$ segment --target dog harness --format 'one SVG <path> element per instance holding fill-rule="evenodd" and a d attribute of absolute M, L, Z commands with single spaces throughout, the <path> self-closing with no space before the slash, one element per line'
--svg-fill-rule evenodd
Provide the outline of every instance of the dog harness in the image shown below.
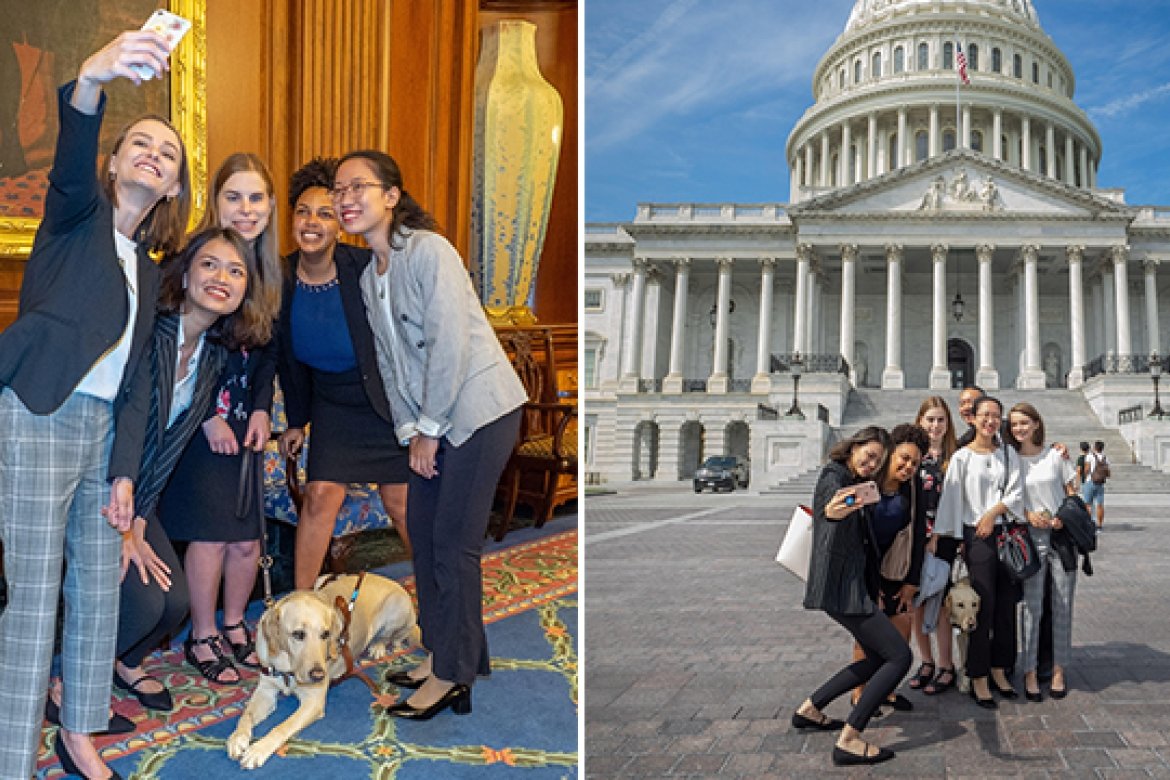
<path fill-rule="evenodd" d="M 359 574 L 348 602 L 340 595 L 336 596 L 334 605 L 341 613 L 343 617 L 342 629 L 338 637 L 338 644 L 346 666 L 346 673 L 330 683 L 336 685 L 348 678 L 355 677 L 365 683 L 375 697 L 380 693 L 378 687 L 364 671 L 356 666 L 349 640 L 349 628 L 354 608 L 365 576 L 365 571 Z M 342 575 L 332 574 L 321 582 L 321 587 L 327 586 Z"/>

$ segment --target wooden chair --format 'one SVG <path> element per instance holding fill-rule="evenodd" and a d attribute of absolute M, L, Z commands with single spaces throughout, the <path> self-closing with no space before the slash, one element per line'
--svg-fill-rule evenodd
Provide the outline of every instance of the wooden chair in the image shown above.
<path fill-rule="evenodd" d="M 498 335 L 528 393 L 528 401 L 524 404 L 518 441 L 503 472 L 498 490 L 503 506 L 503 515 L 496 528 L 495 540 L 502 540 L 510 528 L 517 503 L 532 506 L 537 529 L 547 522 L 556 507 L 577 497 L 577 407 L 568 398 L 575 400 L 575 391 L 559 391 L 554 329 L 547 327 L 498 328 Z"/>

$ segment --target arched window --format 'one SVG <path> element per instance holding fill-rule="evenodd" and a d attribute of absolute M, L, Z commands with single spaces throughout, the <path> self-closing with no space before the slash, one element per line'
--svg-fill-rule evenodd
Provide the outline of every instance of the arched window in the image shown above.
<path fill-rule="evenodd" d="M 968 47 L 968 57 L 970 70 L 975 71 L 979 70 L 979 49 L 977 45 L 972 43 Z"/>
<path fill-rule="evenodd" d="M 996 46 L 992 51 L 992 71 L 998 73 L 1002 72 L 1002 57 L 1001 50 Z"/>
<path fill-rule="evenodd" d="M 952 70 L 954 66 L 953 61 L 953 43 L 948 42 L 943 45 L 943 57 L 942 68 L 945 70 Z"/>
<path fill-rule="evenodd" d="M 915 135 L 915 161 L 921 161 L 927 159 L 929 148 L 929 140 L 927 131 L 923 130 L 919 130 Z"/>
<path fill-rule="evenodd" d="M 1036 61 L 1032 61 L 1032 80 L 1034 84 L 1039 84 L 1039 63 Z"/>
<path fill-rule="evenodd" d="M 918 45 L 917 52 L 917 69 L 921 71 L 929 70 L 929 46 L 927 42 L 923 42 Z"/>
<path fill-rule="evenodd" d="M 872 56 L 871 78 L 876 79 L 881 77 L 881 52 L 875 52 Z"/>
<path fill-rule="evenodd" d="M 1015 78 L 1023 79 L 1022 70 L 1022 56 L 1016 53 L 1013 57 L 1013 74 Z"/>
<path fill-rule="evenodd" d="M 943 153 L 954 149 L 956 145 L 956 136 L 953 129 L 946 129 L 943 133 Z"/>
<path fill-rule="evenodd" d="M 902 46 L 898 46 L 894 49 L 893 56 L 893 73 L 900 73 L 904 71 L 904 50 Z"/>
<path fill-rule="evenodd" d="M 982 152 L 984 150 L 983 141 L 983 132 L 979 130 L 973 130 L 971 134 L 971 150 Z"/>
<path fill-rule="evenodd" d="M 855 60 L 854 67 L 854 75 L 853 80 L 855 84 L 860 83 L 861 78 L 862 66 L 860 59 Z"/>
<path fill-rule="evenodd" d="M 887 158 L 888 162 L 888 170 L 893 171 L 900 167 L 897 142 L 898 138 L 896 133 L 892 133 L 889 137 L 888 142 Z"/>
<path fill-rule="evenodd" d="M 1038 156 L 1039 164 L 1039 173 L 1042 175 L 1048 175 L 1047 164 L 1047 147 L 1043 144 L 1039 146 Z"/>

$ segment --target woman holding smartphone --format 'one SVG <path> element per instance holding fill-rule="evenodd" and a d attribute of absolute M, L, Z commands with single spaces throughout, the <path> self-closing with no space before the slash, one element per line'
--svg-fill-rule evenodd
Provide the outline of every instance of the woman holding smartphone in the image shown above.
<path fill-rule="evenodd" d="M 871 505 L 880 499 L 872 479 L 880 470 L 890 449 L 890 436 L 881 427 L 867 427 L 835 445 L 820 475 L 814 495 L 814 542 L 804 602 L 805 609 L 820 609 L 849 632 L 865 652 L 865 657 L 841 670 L 806 699 L 791 718 L 794 728 L 841 732 L 831 755 L 835 765 L 877 764 L 894 758 L 894 752 L 863 741 L 861 734 L 876 711 L 904 677 L 913 659 L 909 647 L 889 618 L 879 607 L 879 568 L 878 547 L 871 525 Z M 849 690 L 864 684 L 866 688 L 845 723 L 828 717 L 822 709 Z"/>

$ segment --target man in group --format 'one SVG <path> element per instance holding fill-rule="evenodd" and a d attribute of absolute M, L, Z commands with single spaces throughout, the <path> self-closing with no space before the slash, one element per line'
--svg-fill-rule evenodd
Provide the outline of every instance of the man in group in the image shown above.
<path fill-rule="evenodd" d="M 973 412 L 973 408 L 976 400 L 986 394 L 978 385 L 967 385 L 960 391 L 958 406 L 958 413 L 961 420 L 969 427 L 957 440 L 957 447 L 964 447 L 973 440 L 975 433 L 975 420 Z"/>
<path fill-rule="evenodd" d="M 1104 516 L 1104 489 L 1105 481 L 1108 476 L 1108 461 L 1104 454 L 1104 442 L 1099 440 L 1094 442 L 1092 451 L 1086 454 L 1083 472 L 1085 476 L 1082 486 L 1082 497 L 1091 514 L 1094 503 L 1096 503 L 1096 509 L 1098 532 L 1103 528 Z"/>

